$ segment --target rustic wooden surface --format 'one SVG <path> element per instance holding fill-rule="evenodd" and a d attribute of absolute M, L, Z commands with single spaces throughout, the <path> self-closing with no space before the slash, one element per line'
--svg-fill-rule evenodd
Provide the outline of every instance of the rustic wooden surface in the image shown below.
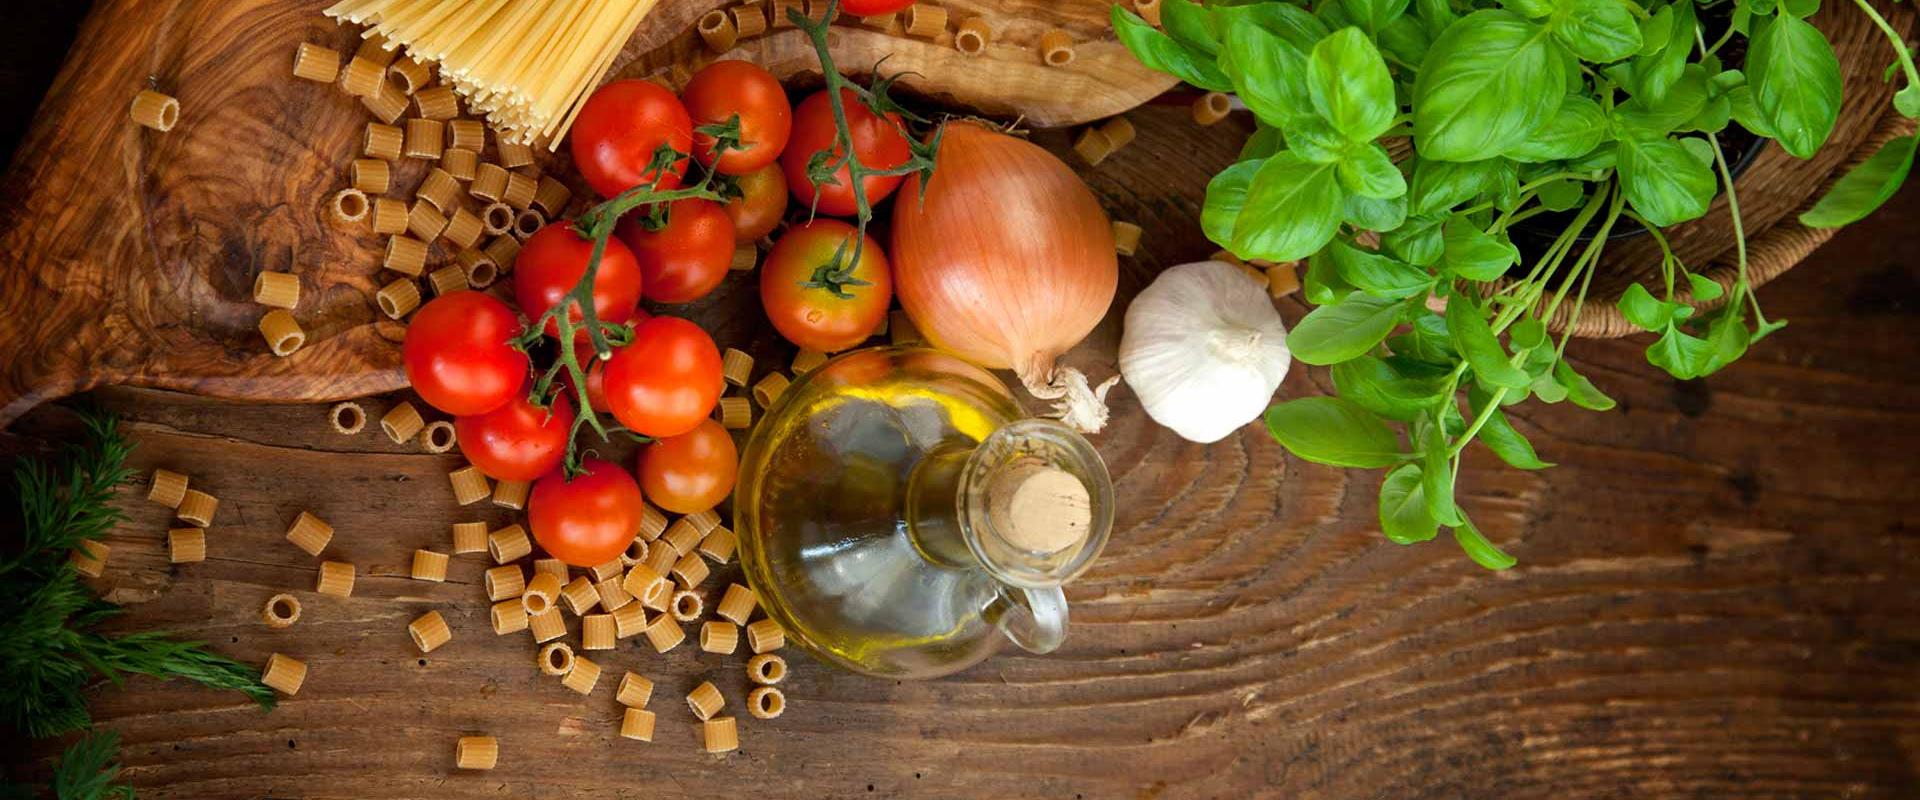
<path fill-rule="evenodd" d="M 359 37 L 320 15 L 329 0 L 103 0 L 88 18 L 0 190 L 0 424 L 49 398 L 97 385 L 123 383 L 256 399 L 330 399 L 398 388 L 401 326 L 377 312 L 371 298 L 394 275 L 378 269 L 385 237 L 330 219 L 328 197 L 344 185 L 370 113 L 335 86 L 293 79 L 290 58 L 299 42 L 314 41 L 352 54 Z M 1136 63 L 1111 36 L 1102 0 L 997 3 L 961 0 L 954 11 L 989 15 L 1001 42 L 973 60 L 944 45 L 843 25 L 832 34 L 835 57 L 851 71 L 868 70 L 886 55 L 888 71 L 918 71 L 904 83 L 946 101 L 1054 126 L 1110 115 L 1152 98 L 1174 83 Z M 719 0 L 677 0 L 662 5 L 629 42 L 618 75 L 658 74 L 676 81 L 710 58 L 691 26 L 700 13 L 728 4 Z M 254 275 L 267 270 L 300 273 L 304 298 L 294 314 L 308 333 L 307 346 L 287 359 L 272 357 L 256 329 L 263 309 L 249 301 Z M 819 70 L 799 31 L 789 28 L 743 41 L 734 52 L 760 61 L 785 78 Z M 182 117 L 173 131 L 163 134 L 127 122 L 127 102 L 149 85 L 179 98 Z M 1078 60 L 1069 68 L 1045 68 L 1029 47 L 1044 26 L 1062 26 L 1083 40 Z M 403 158 L 391 196 L 407 198 L 426 172 L 425 162 Z M 553 159 L 555 174 L 570 175 L 563 156 Z M 430 267 L 451 260 L 437 245 Z"/>
<path fill-rule="evenodd" d="M 1920 529 L 1916 324 L 1920 242 L 1909 234 L 1920 192 L 1912 192 L 1761 292 L 1770 312 L 1793 323 L 1713 379 L 1679 384 L 1644 363 L 1642 339 L 1575 342 L 1569 356 L 1622 404 L 1610 414 L 1527 406 L 1514 417 L 1557 469 L 1521 474 L 1474 447 L 1461 477 L 1463 503 L 1521 566 L 1501 575 L 1480 571 L 1446 541 L 1399 548 L 1376 533 L 1376 475 L 1300 463 L 1255 429 L 1203 448 L 1149 424 L 1129 390 L 1116 389 L 1112 431 L 1095 438 L 1124 499 L 1107 555 L 1069 591 L 1074 619 L 1066 646 L 1045 658 L 1010 652 L 946 681 L 895 683 L 837 673 L 796 654 L 787 715 L 771 723 L 742 718 L 742 750 L 725 758 L 701 755 L 680 695 L 710 677 L 739 710 L 742 660 L 679 649 L 664 658 L 632 640 L 605 656 L 602 687 L 584 700 L 535 673 L 530 639 L 489 633 L 476 556 L 457 557 L 446 585 L 403 578 L 413 548 L 444 545 L 452 521 L 511 518 L 497 508 L 455 508 L 444 476 L 459 460 L 328 431 L 322 406 L 240 404 L 136 388 L 95 391 L 88 399 L 127 415 L 139 444 L 135 466 L 183 469 L 222 500 L 205 563 L 169 568 L 162 549 L 166 513 L 130 492 L 102 589 L 133 608 L 123 625 L 172 629 L 257 664 L 276 650 L 307 659 L 312 672 L 302 693 L 264 715 L 234 695 L 140 679 L 95 695 L 100 723 L 123 734 L 129 774 L 144 798 L 877 796 L 1103 798 L 1912 797 L 1920 788 Z M 1147 228 L 1144 255 L 1124 260 L 1120 297 L 1131 297 L 1161 268 L 1210 253 L 1196 225 L 1201 184 L 1238 146 L 1232 123 L 1196 135 L 1175 107 L 1139 111 L 1140 141 L 1085 176 L 1117 216 Z M 361 566 L 353 599 L 312 595 L 316 563 L 280 538 L 302 508 L 328 518 L 339 530 L 329 554 Z M 786 355 L 753 306 L 752 288 L 738 275 L 691 315 L 767 360 Z M 660 732 L 652 745 L 617 739 L 612 682 L 626 668 L 653 677 Z M 39 450 L 72 432 L 64 406 L 43 406 L 12 427 L 5 449 Z M 453 739 L 474 731 L 503 738 L 501 768 L 487 774 L 452 770 Z M 406 622 L 439 608 L 455 629 L 453 643 L 422 659 L 407 641 Z M 1109 375 L 1118 333 L 1119 306 L 1068 363 Z M 277 591 L 295 591 L 308 606 L 302 623 L 277 633 L 256 622 L 260 604 Z M 1289 397 L 1330 390 L 1325 370 L 1296 367 L 1281 391 Z"/>

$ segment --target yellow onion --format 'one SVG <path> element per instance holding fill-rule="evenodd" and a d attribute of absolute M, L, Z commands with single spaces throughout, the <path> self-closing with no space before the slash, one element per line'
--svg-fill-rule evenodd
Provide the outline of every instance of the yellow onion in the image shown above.
<path fill-rule="evenodd" d="M 918 175 L 900 190 L 895 203 L 891 250 L 896 294 L 909 317 L 933 345 L 985 367 L 1012 369 L 1034 396 L 1054 401 L 1064 420 L 1084 430 L 1097 430 L 1105 421 L 1104 395 L 1112 380 L 1095 390 L 1078 371 L 1054 365 L 1057 357 L 1084 339 L 1106 314 L 1116 292 L 1118 266 L 1110 222 L 1094 195 L 1068 166 L 1042 148 L 971 120 L 946 123 L 933 174 L 922 196 Z"/>

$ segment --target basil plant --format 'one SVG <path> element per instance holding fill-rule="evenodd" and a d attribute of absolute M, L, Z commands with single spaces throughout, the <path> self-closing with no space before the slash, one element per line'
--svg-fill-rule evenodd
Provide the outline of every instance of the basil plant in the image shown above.
<path fill-rule="evenodd" d="M 1471 559 L 1494 570 L 1516 563 L 1479 533 L 1453 497 L 1462 452 L 1476 440 L 1516 469 L 1549 467 L 1501 410 L 1530 398 L 1605 411 L 1615 403 L 1562 358 L 1570 335 L 1551 336 L 1545 321 L 1559 317 L 1571 332 L 1611 235 L 1640 227 L 1665 254 L 1658 286 L 1633 286 L 1617 300 L 1624 318 L 1657 335 L 1646 358 L 1678 379 L 1703 377 L 1729 364 L 1785 322 L 1765 318 L 1748 280 L 1744 236 L 1725 134 L 1734 124 L 1802 159 L 1815 155 L 1836 125 L 1842 97 L 1842 71 L 1830 42 L 1807 20 L 1821 0 L 1319 0 L 1313 3 L 1163 1 L 1161 30 L 1118 6 L 1112 13 L 1118 36 L 1141 62 L 1204 89 L 1236 94 L 1259 121 L 1239 160 L 1209 182 L 1201 221 L 1207 236 L 1244 259 L 1306 262 L 1302 292 L 1315 308 L 1291 332 L 1287 343 L 1300 362 L 1330 367 L 1338 396 L 1301 398 L 1273 406 L 1265 419 L 1274 437 L 1296 456 L 1325 465 L 1387 469 L 1379 497 L 1380 529 L 1396 544 L 1430 540 L 1446 527 Z M 1853 171 L 1800 220 L 1814 226 L 1840 226 L 1865 216 L 1898 189 L 1915 155 L 1915 139 L 1904 136 Z M 1728 288 L 1689 270 L 1673 253 L 1660 229 L 1701 217 L 1724 190 L 1738 240 L 1739 275 Z M 1906 84 L 1894 101 L 1900 114 L 1920 116 L 1920 77 L 1895 31 L 1863 0 L 1852 0 L 1890 40 Z M 1540 241 L 1527 258 L 1514 243 L 1516 225 Z M 1395 158 L 1387 142 L 1411 142 L 1411 156 Z M 1719 300 L 1711 312 L 1692 304 Z"/>

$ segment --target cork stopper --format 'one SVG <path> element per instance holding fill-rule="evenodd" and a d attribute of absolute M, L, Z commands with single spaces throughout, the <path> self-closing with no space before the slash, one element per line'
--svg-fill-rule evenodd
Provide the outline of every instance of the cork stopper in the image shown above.
<path fill-rule="evenodd" d="M 987 489 L 988 511 L 996 529 L 1008 544 L 1027 551 L 1050 554 L 1066 550 L 1079 544 L 1089 536 L 1093 519 L 1090 493 L 1080 479 L 1066 471 L 1046 464 L 1030 463 L 1017 465 L 1000 471 L 990 479 Z"/>

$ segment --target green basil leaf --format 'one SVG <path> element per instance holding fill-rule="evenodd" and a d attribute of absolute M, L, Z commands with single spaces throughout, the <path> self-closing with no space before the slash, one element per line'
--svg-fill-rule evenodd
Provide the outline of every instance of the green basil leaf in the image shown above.
<path fill-rule="evenodd" d="M 1384 61 L 1372 41 L 1359 28 L 1346 28 L 1335 32 L 1316 44 L 1309 58 L 1306 77 L 1313 108 L 1351 141 L 1371 141 L 1389 128 L 1397 111 L 1393 81 Z"/>
<path fill-rule="evenodd" d="M 1527 316 L 1516 321 L 1508 330 L 1509 339 L 1516 351 L 1532 351 L 1546 341 L 1546 332 L 1545 324 L 1533 316 Z M 1534 363 L 1530 353 L 1529 364 Z"/>
<path fill-rule="evenodd" d="M 1703 139 L 1695 137 L 1687 137 L 1676 140 L 1684 148 L 1688 155 L 1692 156 L 1701 166 L 1711 169 L 1716 159 L 1712 145 Z"/>
<path fill-rule="evenodd" d="M 1176 41 L 1189 47 L 1211 55 L 1217 54 L 1222 49 L 1215 18 L 1200 3 L 1183 0 L 1164 0 L 1161 5 L 1161 23 L 1167 34 Z"/>
<path fill-rule="evenodd" d="M 1711 170 L 1688 152 L 1686 147 L 1670 139 L 1646 141 L 1628 137 L 1621 140 L 1618 152 L 1619 179 L 1629 203 L 1639 215 L 1655 225 L 1663 227 L 1704 216 L 1717 190 L 1717 183 Z"/>
<path fill-rule="evenodd" d="M 1337 175 L 1343 187 L 1354 194 L 1375 199 L 1387 199 L 1404 196 L 1407 191 L 1407 184 L 1404 176 L 1381 145 L 1375 143 L 1348 150 L 1342 160 L 1337 163 Z"/>
<path fill-rule="evenodd" d="M 1116 4 L 1111 13 L 1112 24 L 1119 39 L 1144 66 L 1172 75 L 1196 86 L 1213 91 L 1231 92 L 1234 87 L 1217 65 L 1212 55 L 1186 46 L 1151 26 L 1137 15 Z"/>
<path fill-rule="evenodd" d="M 1550 211 L 1566 211 L 1578 207 L 1586 197 L 1584 184 L 1569 179 L 1555 179 L 1539 186 L 1536 193 L 1542 207 Z"/>
<path fill-rule="evenodd" d="M 1535 376 L 1529 386 L 1535 397 L 1548 404 L 1556 404 L 1565 400 L 1569 394 L 1566 388 L 1559 384 L 1552 374 L 1547 371 Z"/>
<path fill-rule="evenodd" d="M 1777 6 L 1776 0 L 1740 0 L 1740 7 L 1747 10 L 1752 14 L 1763 16 L 1769 16 L 1773 14 Z"/>
<path fill-rule="evenodd" d="M 1606 63 L 1626 58 L 1637 52 L 1643 43 L 1639 26 L 1633 14 L 1622 0 L 1559 0 L 1555 5 L 1552 25 L 1555 37 L 1579 58 L 1592 63 Z"/>
<path fill-rule="evenodd" d="M 1354 148 L 1354 144 L 1327 122 L 1316 115 L 1309 114 L 1296 119 L 1288 125 L 1286 132 L 1289 149 L 1304 159 L 1316 163 L 1334 165 L 1348 158 L 1348 151 Z"/>
<path fill-rule="evenodd" d="M 1244 258 L 1283 262 L 1304 258 L 1323 247 L 1332 239 L 1340 224 L 1343 202 L 1342 192 L 1332 175 L 1333 165 L 1309 163 L 1288 150 L 1267 159 L 1255 175 L 1233 229 L 1233 244 L 1229 249 Z"/>
<path fill-rule="evenodd" d="M 1254 133 L 1250 135 L 1240 152 L 1237 160 L 1244 161 L 1262 159 L 1269 157 L 1285 148 L 1285 141 L 1281 128 L 1257 119 Z"/>
<path fill-rule="evenodd" d="M 1697 65 L 1685 65 L 1680 76 L 1667 90 L 1665 96 L 1657 101 L 1645 96 L 1637 96 L 1618 106 L 1613 113 L 1613 119 L 1619 125 L 1632 129 L 1644 138 L 1656 138 L 1680 129 L 1707 108 L 1709 88 L 1708 77 L 1705 71 Z"/>
<path fill-rule="evenodd" d="M 1380 492 L 1379 515 L 1382 532 L 1391 542 L 1404 545 L 1430 540 L 1438 533 L 1438 522 L 1429 514 L 1424 494 L 1422 469 L 1419 464 L 1407 463 L 1389 472 L 1382 484 Z"/>
<path fill-rule="evenodd" d="M 1460 19 L 1452 7 L 1451 0 L 1416 0 L 1418 15 L 1425 25 L 1430 39 L 1436 39 L 1441 36 Z"/>
<path fill-rule="evenodd" d="M 1650 56 L 1663 50 L 1670 40 L 1675 13 L 1671 5 L 1665 5 L 1640 22 L 1642 44 L 1637 54 L 1643 56 Z M 1623 85 L 1631 85 L 1630 81 Z"/>
<path fill-rule="evenodd" d="M 1520 142 L 1507 148 L 1504 153 L 1505 157 L 1524 162 L 1541 162 L 1571 159 L 1589 153 L 1605 139 L 1610 129 L 1606 114 L 1593 99 L 1578 95 L 1569 95 L 1563 99 L 1559 109 L 1542 127 Z"/>
<path fill-rule="evenodd" d="M 1798 18 L 1804 19 L 1816 13 L 1820 6 L 1820 0 L 1781 0 L 1780 6 L 1786 13 Z"/>
<path fill-rule="evenodd" d="M 1285 2 L 1259 2 L 1241 5 L 1211 5 L 1220 31 L 1229 31 L 1234 28 L 1259 28 L 1281 39 L 1297 51 L 1304 54 L 1329 33 L 1328 28 L 1307 10 Z"/>
<path fill-rule="evenodd" d="M 1716 282 L 1699 274 L 1687 273 L 1686 277 L 1689 283 L 1692 298 L 1697 301 L 1710 301 L 1721 297 L 1724 293 L 1724 289 Z"/>
<path fill-rule="evenodd" d="M 1361 293 L 1354 293 L 1335 303 L 1314 309 L 1294 327 L 1287 337 L 1288 348 L 1297 360 L 1310 365 L 1331 365 L 1368 353 L 1390 334 L 1402 315 L 1402 304 L 1394 299 L 1374 297 Z"/>
<path fill-rule="evenodd" d="M 1232 247 L 1235 223 L 1244 207 L 1249 188 L 1264 163 L 1264 158 L 1237 162 L 1215 175 L 1208 183 L 1201 215 L 1201 226 L 1209 239 L 1224 247 Z"/>
<path fill-rule="evenodd" d="M 1744 306 L 1735 304 L 1726 307 L 1710 322 L 1706 339 L 1712 348 L 1712 353 L 1701 375 L 1709 375 L 1738 360 L 1747 350 L 1751 342 L 1751 333 L 1747 327 L 1744 314 Z"/>
<path fill-rule="evenodd" d="M 1270 408 L 1265 415 L 1267 427 L 1276 441 L 1296 456 L 1310 462 L 1339 467 L 1376 468 L 1388 466 L 1400 462 L 1402 455 L 1399 439 L 1380 418 L 1351 402 L 1339 397 L 1315 396 L 1286 401 Z"/>
<path fill-rule="evenodd" d="M 1519 260 L 1518 249 L 1509 242 L 1502 241 L 1484 232 L 1465 218 L 1457 216 L 1446 223 L 1443 230 L 1443 252 L 1441 263 L 1446 272 L 1454 276 L 1475 281 L 1492 281 L 1504 274 L 1511 265 Z"/>
<path fill-rule="evenodd" d="M 1608 141 L 1603 143 L 1590 152 L 1565 163 L 1565 168 L 1571 172 L 1589 174 L 1588 180 L 1600 181 L 1610 177 L 1604 173 L 1617 167 L 1617 147 L 1615 142 Z"/>
<path fill-rule="evenodd" d="M 1914 84 L 1909 84 L 1894 95 L 1893 104 L 1896 110 L 1905 117 L 1912 118 L 1920 118 L 1920 85 Z"/>
<path fill-rule="evenodd" d="M 1407 200 L 1405 194 L 1387 199 L 1375 199 L 1349 193 L 1345 198 L 1343 218 L 1358 229 L 1382 232 L 1395 230 L 1405 223 L 1407 216 Z"/>
<path fill-rule="evenodd" d="M 1509 569 L 1517 564 L 1517 559 L 1501 550 L 1484 537 L 1469 521 L 1465 521 L 1463 516 L 1463 522 L 1451 528 L 1456 541 L 1462 550 L 1478 565 L 1490 570 L 1499 571 Z"/>
<path fill-rule="evenodd" d="M 1484 412 L 1488 414 L 1487 422 L 1480 428 L 1475 440 L 1489 449 L 1509 465 L 1522 470 L 1536 470 L 1551 467 L 1551 463 L 1542 461 L 1528 439 L 1513 427 L 1502 411 L 1497 408 L 1486 411 L 1491 396 L 1477 386 L 1468 392 L 1470 410 L 1477 416 Z"/>
<path fill-rule="evenodd" d="M 1916 136 L 1910 135 L 1892 139 L 1871 157 L 1845 174 L 1813 207 L 1799 216 L 1799 221 L 1808 227 L 1821 228 L 1841 227 L 1864 218 L 1889 200 L 1907 179 L 1916 155 Z"/>
<path fill-rule="evenodd" d="M 1312 113 L 1311 101 L 1299 78 L 1306 70 L 1306 54 L 1273 33 L 1256 25 L 1237 25 L 1226 29 L 1223 46 L 1218 61 L 1239 97 L 1258 118 L 1269 125 L 1285 128 Z"/>
<path fill-rule="evenodd" d="M 1565 64 L 1552 50 L 1547 29 L 1503 9 L 1482 9 L 1453 24 L 1432 46 L 1418 73 L 1413 94 L 1415 148 L 1422 157 L 1441 161 L 1475 161 L 1517 145 L 1556 113 L 1565 92 Z"/>
<path fill-rule="evenodd" d="M 1705 374 L 1714 356 L 1715 346 L 1706 340 L 1683 332 L 1675 325 L 1669 324 L 1663 334 L 1646 352 L 1647 361 L 1679 379 L 1693 379 Z"/>
<path fill-rule="evenodd" d="M 1344 242 L 1336 241 L 1327 247 L 1333 262 L 1343 280 L 1349 284 L 1377 297 L 1400 299 L 1427 294 L 1436 279 L 1424 269 L 1400 262 L 1384 255 L 1354 247 Z"/>
<path fill-rule="evenodd" d="M 1477 379 L 1483 384 L 1514 389 L 1524 388 L 1531 380 L 1525 372 L 1511 364 L 1507 353 L 1501 346 L 1482 310 L 1466 296 L 1456 293 L 1449 298 L 1446 319 L 1456 350 L 1463 354 Z"/>
<path fill-rule="evenodd" d="M 1424 60 L 1431 44 L 1428 30 L 1416 17 L 1403 15 L 1379 31 L 1378 44 L 1382 52 L 1404 64 L 1419 64 Z"/>
<path fill-rule="evenodd" d="M 1459 360 L 1443 317 L 1430 311 L 1423 311 L 1409 321 L 1408 332 L 1391 337 L 1387 343 L 1396 356 L 1403 356 L 1430 364 L 1445 365 L 1449 368 Z M 1409 370 L 1399 369 L 1404 375 Z"/>
<path fill-rule="evenodd" d="M 1331 373 L 1338 395 L 1382 417 L 1402 421 L 1412 421 L 1424 411 L 1441 402 L 1445 381 L 1437 377 L 1420 377 L 1403 375 L 1387 362 L 1371 355 L 1362 355 L 1332 366 Z"/>
<path fill-rule="evenodd" d="M 1795 16 L 1788 14 L 1774 17 L 1750 37 L 1745 69 L 1757 108 L 1783 149 L 1800 159 L 1811 158 L 1830 135 L 1837 120 L 1842 94 L 1842 80 L 1838 58 L 1821 31 Z"/>
<path fill-rule="evenodd" d="M 1337 268 L 1327 250 L 1323 249 L 1308 258 L 1308 267 L 1302 280 L 1303 291 L 1308 301 L 1317 306 L 1326 306 L 1334 304 L 1354 291 L 1354 287 L 1350 286 L 1339 276 Z"/>
<path fill-rule="evenodd" d="M 1555 9 L 1554 3 L 1549 0 L 1500 0 L 1500 6 L 1529 19 L 1538 19 L 1543 18 L 1553 13 Z"/>
<path fill-rule="evenodd" d="M 1442 226 L 1450 217 L 1440 212 L 1410 216 L 1400 225 L 1384 234 L 1381 239 L 1382 249 L 1389 254 L 1405 262 L 1419 266 L 1430 266 L 1439 262 L 1443 255 L 1444 245 Z"/>
<path fill-rule="evenodd" d="M 1629 285 L 1615 304 L 1617 308 L 1628 321 L 1645 330 L 1658 332 L 1663 330 L 1676 321 L 1691 315 L 1692 308 L 1683 303 L 1658 300 L 1643 286 L 1637 283 Z"/>
<path fill-rule="evenodd" d="M 1430 516 L 1443 526 L 1461 523 L 1454 502 L 1454 476 L 1451 466 L 1450 445 L 1439 421 L 1429 421 L 1417 427 L 1423 431 L 1420 438 L 1422 457 L 1422 493 Z"/>
<path fill-rule="evenodd" d="M 1751 87 L 1747 85 L 1742 85 L 1731 90 L 1727 93 L 1732 119 L 1751 132 L 1767 138 L 1774 138 L 1770 124 L 1759 110 L 1753 98 Z"/>
<path fill-rule="evenodd" d="M 1493 189 L 1498 181 L 1500 167 L 1497 159 L 1469 162 L 1436 161 L 1416 156 L 1410 190 L 1413 213 L 1427 214 L 1452 208 Z"/>
<path fill-rule="evenodd" d="M 1633 61 L 1633 93 L 1637 96 L 1644 96 L 1654 104 L 1664 101 L 1668 89 L 1680 79 L 1687 63 L 1687 56 L 1692 48 L 1697 24 L 1692 0 L 1679 0 L 1666 8 L 1672 10 L 1667 39 L 1662 48 L 1651 54 L 1638 57 Z"/>
<path fill-rule="evenodd" d="M 1617 406 L 1616 402 L 1595 386 L 1587 378 L 1576 371 L 1564 358 L 1555 365 L 1553 374 L 1557 382 L 1566 389 L 1568 397 L 1575 405 L 1585 409 L 1597 411 L 1608 411 Z"/>
<path fill-rule="evenodd" d="M 1409 0 L 1341 0 L 1341 4 L 1352 21 L 1363 28 L 1370 34 L 1376 34 L 1403 16 L 1409 4 Z"/>

